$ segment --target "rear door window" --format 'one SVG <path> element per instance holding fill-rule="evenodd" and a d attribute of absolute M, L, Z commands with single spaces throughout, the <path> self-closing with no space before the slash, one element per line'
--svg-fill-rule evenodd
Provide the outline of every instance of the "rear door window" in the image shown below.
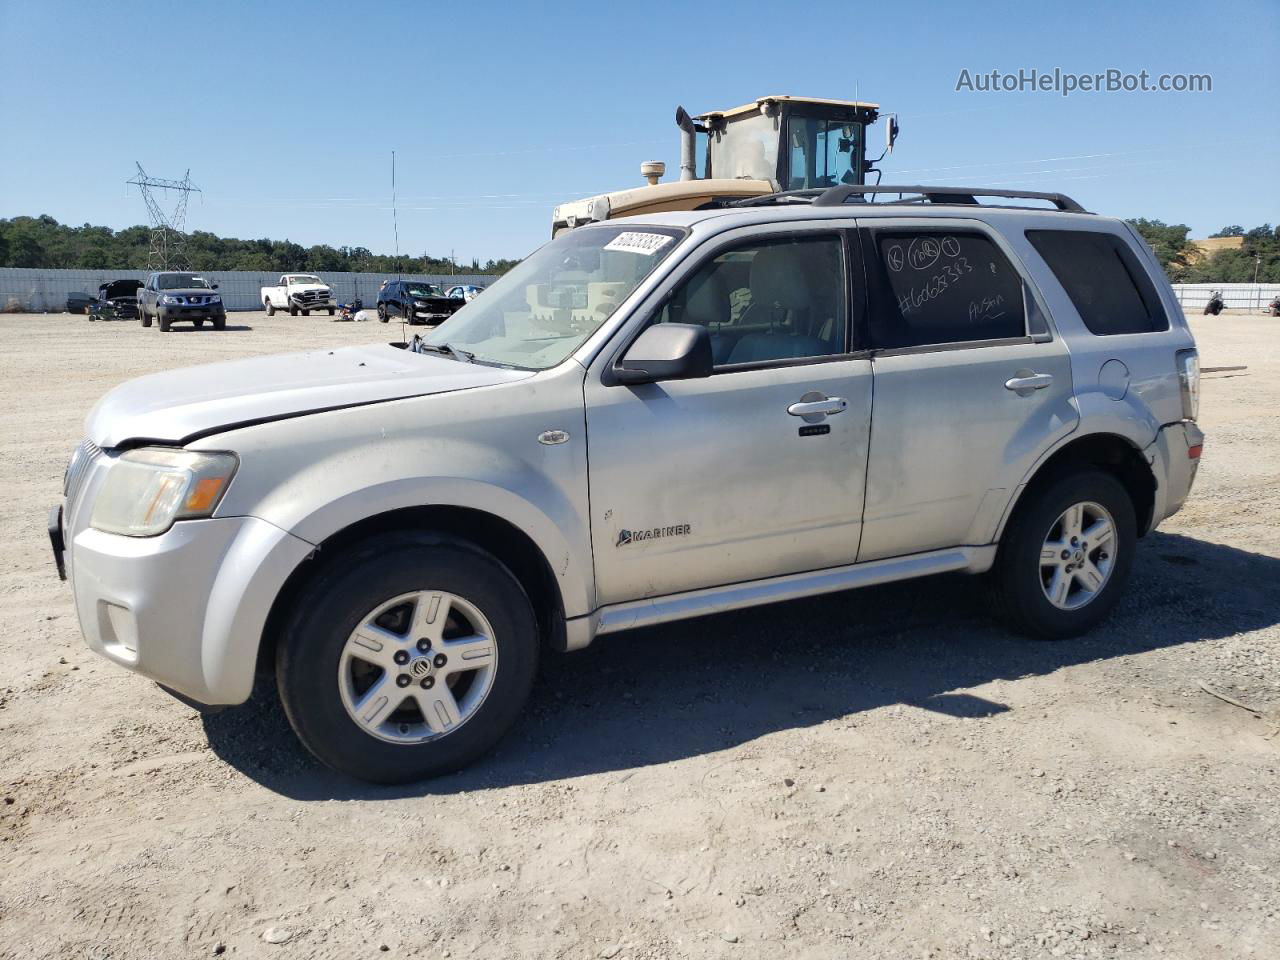
<path fill-rule="evenodd" d="M 1047 264 L 1063 287 L 1089 331 L 1099 336 L 1167 331 L 1169 322 L 1152 281 L 1127 244 L 1119 237 L 1106 233 L 1077 230 L 1041 230 L 1026 232 L 1027 238 Z"/>
<path fill-rule="evenodd" d="M 883 349 L 1022 338 L 1027 334 L 1022 277 L 992 240 L 977 232 L 938 230 L 870 230 L 870 242 L 863 245 L 869 255 L 868 275 L 877 292 L 871 312 L 872 347 Z"/>

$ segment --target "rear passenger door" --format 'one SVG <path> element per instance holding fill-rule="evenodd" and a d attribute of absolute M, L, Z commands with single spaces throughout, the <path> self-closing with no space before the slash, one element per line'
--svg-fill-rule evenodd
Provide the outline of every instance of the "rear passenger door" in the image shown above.
<path fill-rule="evenodd" d="M 1050 327 L 1042 306 L 1017 257 L 996 231 L 975 220 L 904 219 L 863 221 L 861 231 L 869 299 L 869 331 L 875 392 L 860 562 L 990 541 L 1016 485 L 1043 451 L 1076 428 L 1078 416 L 1073 405 L 1070 360 L 1064 343 Z"/>

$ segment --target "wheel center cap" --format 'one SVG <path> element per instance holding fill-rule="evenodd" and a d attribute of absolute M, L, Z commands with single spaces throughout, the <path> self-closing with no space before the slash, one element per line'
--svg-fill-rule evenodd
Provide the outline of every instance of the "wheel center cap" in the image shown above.
<path fill-rule="evenodd" d="M 1082 563 L 1084 559 L 1084 555 L 1082 551 L 1078 551 L 1074 554 L 1073 561 L 1076 563 Z"/>
<path fill-rule="evenodd" d="M 409 672 L 416 678 L 421 679 L 431 675 L 434 669 L 431 657 L 424 656 L 414 659 L 409 665 Z"/>

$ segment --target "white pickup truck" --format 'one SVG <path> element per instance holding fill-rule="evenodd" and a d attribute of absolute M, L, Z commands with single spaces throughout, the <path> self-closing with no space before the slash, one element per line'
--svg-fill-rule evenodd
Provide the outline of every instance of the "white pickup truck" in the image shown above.
<path fill-rule="evenodd" d="M 269 317 L 277 311 L 287 309 L 290 314 L 308 316 L 312 310 L 327 310 L 330 316 L 335 315 L 336 303 L 331 288 L 316 275 L 304 274 L 285 274 L 280 276 L 278 285 L 261 288 L 261 302 Z"/>

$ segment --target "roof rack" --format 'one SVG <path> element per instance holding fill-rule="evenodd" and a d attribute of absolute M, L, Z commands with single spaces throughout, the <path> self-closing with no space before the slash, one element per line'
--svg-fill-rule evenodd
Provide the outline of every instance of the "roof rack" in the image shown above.
<path fill-rule="evenodd" d="M 838 185 L 833 187 L 787 191 L 736 201 L 736 206 L 752 206 L 780 203 L 808 202 L 819 207 L 840 206 L 849 201 L 892 205 L 928 203 L 935 204 L 979 205 L 978 197 L 1039 200 L 1051 203 L 1060 211 L 1083 213 L 1087 211 L 1066 194 L 977 187 L 954 187 L 910 185 Z M 868 200 L 867 195 L 875 196 L 880 194 L 899 194 L 898 200 Z M 913 197 L 902 197 L 911 193 Z"/>

